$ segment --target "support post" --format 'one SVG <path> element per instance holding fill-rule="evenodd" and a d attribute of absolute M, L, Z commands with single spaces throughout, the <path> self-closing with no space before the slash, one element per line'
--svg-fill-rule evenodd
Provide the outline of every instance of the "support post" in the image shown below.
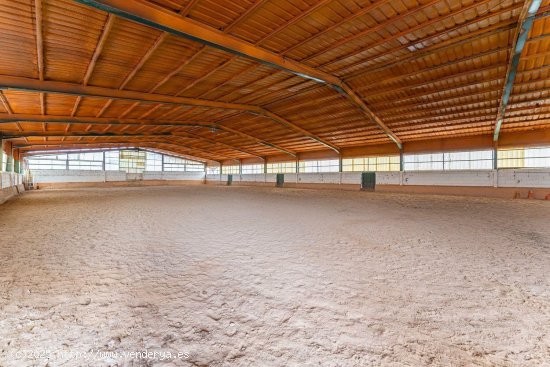
<path fill-rule="evenodd" d="M 339 157 L 339 172 L 342 173 L 343 171 L 343 159 L 341 155 Z"/>
<path fill-rule="evenodd" d="M 242 159 L 239 159 L 239 175 L 242 175 Z"/>
<path fill-rule="evenodd" d="M 498 169 L 498 151 L 496 141 L 493 148 L 493 169 L 496 170 Z"/>
<path fill-rule="evenodd" d="M 10 141 L 8 146 L 9 150 L 8 154 L 7 152 L 6 167 L 6 171 L 12 173 L 14 172 L 14 165 L 13 150 L 13 146 Z"/>
<path fill-rule="evenodd" d="M 404 177 L 404 156 L 403 147 L 401 147 L 399 155 L 399 171 L 400 169 L 399 176 L 399 184 L 402 185 L 403 185 Z"/>
<path fill-rule="evenodd" d="M 2 135 L 0 132 L 0 173 L 3 169 L 3 162 L 4 156 L 3 152 L 4 146 L 4 140 L 2 139 Z"/>

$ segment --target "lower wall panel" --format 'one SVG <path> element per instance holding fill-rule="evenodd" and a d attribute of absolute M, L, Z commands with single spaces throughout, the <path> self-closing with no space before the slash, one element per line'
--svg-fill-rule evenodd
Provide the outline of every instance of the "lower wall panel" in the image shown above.
<path fill-rule="evenodd" d="M 487 197 L 513 198 L 517 196 L 525 198 L 530 194 L 538 199 L 545 199 L 550 193 L 550 169 L 501 169 L 500 170 L 442 171 L 376 172 L 376 191 L 383 192 L 459 195 Z M 358 190 L 361 182 L 361 172 L 343 172 L 341 173 L 290 173 L 284 175 L 285 181 L 284 186 L 290 188 L 340 189 L 345 190 Z M 276 179 L 276 174 L 256 174 L 252 175 L 232 175 L 232 185 L 263 185 L 274 186 Z M 210 184 L 227 185 L 228 175 L 208 175 L 205 182 Z"/>
<path fill-rule="evenodd" d="M 524 199 L 529 198 L 543 200 L 550 196 L 550 188 L 526 188 L 486 187 L 464 186 L 418 186 L 410 185 L 406 186 L 394 185 L 376 185 L 376 192 L 398 193 L 421 194 L 443 195 L 460 196 L 485 197 L 513 199 L 511 198 L 520 198 Z"/>
<path fill-rule="evenodd" d="M 4 203 L 22 193 L 25 191 L 24 186 L 21 184 L 13 186 L 6 188 L 0 189 L 0 205 Z"/>
<path fill-rule="evenodd" d="M 530 190 L 536 198 L 544 199 L 550 192 L 550 169 L 502 169 L 496 170 L 461 171 L 419 171 L 397 172 L 376 172 L 376 190 L 382 192 L 402 192 L 434 194 L 504 197 L 527 197 Z M 141 174 L 131 174 L 115 171 L 32 171 L 37 188 L 113 187 L 128 186 L 176 185 L 208 183 L 206 184 L 227 185 L 228 175 L 206 175 L 202 172 L 145 172 Z M 285 187 L 328 189 L 358 190 L 361 180 L 361 172 L 344 172 L 340 173 L 293 173 L 285 174 Z M 276 174 L 233 174 L 232 185 L 250 185 L 275 186 Z"/>
<path fill-rule="evenodd" d="M 34 183 L 37 188 L 91 187 L 135 186 L 159 185 L 164 184 L 203 183 L 205 176 L 203 172 L 158 172 L 128 173 L 120 171 L 98 171 L 76 170 L 33 170 L 32 175 Z"/>
<path fill-rule="evenodd" d="M 23 176 L 24 175 L 11 172 L 0 172 L 0 189 L 9 188 L 14 186 L 23 184 Z"/>

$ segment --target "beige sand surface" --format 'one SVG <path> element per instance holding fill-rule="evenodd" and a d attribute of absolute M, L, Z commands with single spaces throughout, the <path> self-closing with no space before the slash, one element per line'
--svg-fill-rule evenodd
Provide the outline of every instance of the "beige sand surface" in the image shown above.
<path fill-rule="evenodd" d="M 110 365 L 161 366 L 550 366 L 550 201 L 499 200 L 326 191 L 233 187 L 159 187 L 114 189 L 31 192 L 0 207 L 0 366 L 105 366 Z M 114 353 L 145 351 L 190 353 L 188 359 L 123 358 Z M 48 351 L 36 359 L 28 351 Z M 25 352 L 27 357 L 15 359 L 16 352 Z M 84 354 L 76 359 L 70 357 L 87 351 L 96 355 Z"/>

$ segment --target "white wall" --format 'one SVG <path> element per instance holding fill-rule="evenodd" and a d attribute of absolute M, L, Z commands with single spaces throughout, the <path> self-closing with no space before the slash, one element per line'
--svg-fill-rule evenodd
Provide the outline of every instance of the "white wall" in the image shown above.
<path fill-rule="evenodd" d="M 448 186 L 494 186 L 494 179 L 495 171 L 489 170 L 465 171 L 411 171 L 403 172 L 403 185 L 425 185 Z"/>
<path fill-rule="evenodd" d="M 377 172 L 376 179 L 378 185 L 420 185 L 453 186 L 515 187 L 550 188 L 550 169 L 500 169 L 496 171 L 492 170 L 454 171 L 418 171 L 396 172 Z M 206 182 L 227 182 L 227 175 L 206 175 L 202 172 L 145 172 L 141 174 L 128 174 L 118 171 L 50 170 L 33 170 L 34 183 L 85 182 L 103 182 L 141 180 L 202 180 L 206 177 Z M 347 184 L 360 185 L 361 177 L 361 172 L 344 172 L 340 173 L 293 173 L 285 174 L 285 183 Z M 276 174 L 233 174 L 233 182 L 268 183 L 276 183 Z M 8 187 L 11 175 L 19 177 L 11 179 L 22 183 L 22 175 L 2 173 L 2 187 Z"/>
<path fill-rule="evenodd" d="M 253 182 L 262 183 L 276 183 L 276 174 L 243 174 L 241 175 L 237 174 L 233 174 L 233 182 L 246 182 L 255 183 Z M 226 183 L 228 178 L 227 174 L 210 174 L 206 175 L 206 182 L 217 183 Z"/>
<path fill-rule="evenodd" d="M 498 171 L 498 187 L 519 187 L 542 188 L 550 188 L 550 169 L 527 169 L 519 170 L 507 169 Z"/>
<path fill-rule="evenodd" d="M 408 185 L 461 186 L 498 187 L 550 188 L 550 169 L 501 169 L 497 170 L 483 170 L 427 171 L 385 172 L 376 172 L 376 185 Z M 340 184 L 346 184 L 361 185 L 361 172 L 343 172 L 341 173 L 285 173 L 285 183 Z M 243 175 L 233 174 L 233 182 L 276 182 L 276 174 L 247 174 Z M 218 175 L 206 175 L 207 182 L 227 182 L 227 175 Z"/>
<path fill-rule="evenodd" d="M 24 175 L 10 172 L 0 172 L 0 189 L 8 188 L 13 186 L 20 185 L 23 183 L 23 176 Z"/>
<path fill-rule="evenodd" d="M 143 180 L 200 180 L 204 179 L 204 172 L 145 172 L 142 174 L 128 174 L 122 171 L 99 171 L 77 170 L 33 170 L 32 174 L 35 184 L 45 183 L 100 182 L 128 181 Z"/>

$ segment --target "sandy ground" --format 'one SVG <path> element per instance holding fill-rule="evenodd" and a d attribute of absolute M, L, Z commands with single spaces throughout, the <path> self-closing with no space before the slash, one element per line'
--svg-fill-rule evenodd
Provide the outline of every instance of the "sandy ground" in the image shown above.
<path fill-rule="evenodd" d="M 31 192 L 0 207 L 0 366 L 169 366 L 550 366 L 550 201 L 498 200 L 325 191 L 234 187 L 165 187 Z"/>

